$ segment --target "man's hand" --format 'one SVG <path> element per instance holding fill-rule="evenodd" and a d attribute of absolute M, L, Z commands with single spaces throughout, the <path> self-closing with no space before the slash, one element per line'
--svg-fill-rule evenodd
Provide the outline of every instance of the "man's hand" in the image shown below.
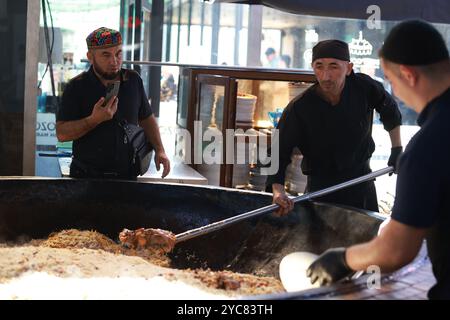
<path fill-rule="evenodd" d="M 273 214 L 280 217 L 286 215 L 291 211 L 292 211 L 294 207 L 294 203 L 286 194 L 284 190 L 284 186 L 283 186 L 279 184 L 273 184 L 273 204 L 277 204 L 281 207 Z"/>
<path fill-rule="evenodd" d="M 162 175 L 162 178 L 164 178 L 169 174 L 170 170 L 170 161 L 166 154 L 164 150 L 158 150 L 160 151 L 155 151 L 155 163 L 157 171 L 161 170 L 160 169 L 160 165 L 162 164 L 164 168 Z"/>
<path fill-rule="evenodd" d="M 105 107 L 102 106 L 104 102 L 103 96 L 94 106 L 91 115 L 84 118 L 78 120 L 68 121 L 57 121 L 56 126 L 56 132 L 58 140 L 62 142 L 67 141 L 71 141 L 76 140 L 82 137 L 95 128 L 101 123 L 108 120 L 112 119 L 117 110 L 118 105 L 118 101 L 117 97 L 112 97 Z"/>
<path fill-rule="evenodd" d="M 118 98 L 116 97 L 111 98 L 105 106 L 103 106 L 103 105 L 105 98 L 103 97 L 94 105 L 93 110 L 91 116 L 89 117 L 91 122 L 96 125 L 100 124 L 101 123 L 112 119 L 114 115 L 117 111 L 118 105 Z"/>
<path fill-rule="evenodd" d="M 355 272 L 347 266 L 345 255 L 346 248 L 334 248 L 326 251 L 313 262 L 307 270 L 307 276 L 311 278 L 311 283 L 313 284 L 317 281 L 321 286 L 328 285 L 344 278 Z"/>
<path fill-rule="evenodd" d="M 398 162 L 401 155 L 403 151 L 403 147 L 399 146 L 397 147 L 392 147 L 391 150 L 391 154 L 388 161 L 388 166 L 393 166 L 394 168 L 394 173 L 397 174 L 398 172 Z M 392 173 L 389 174 L 392 175 Z"/>

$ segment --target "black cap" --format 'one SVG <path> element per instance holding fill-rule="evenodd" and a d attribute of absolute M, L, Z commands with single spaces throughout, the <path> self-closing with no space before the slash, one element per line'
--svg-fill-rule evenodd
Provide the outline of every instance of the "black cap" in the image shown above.
<path fill-rule="evenodd" d="M 387 37 L 379 53 L 380 57 L 397 64 L 412 65 L 426 65 L 435 63 L 449 58 L 449 54 L 444 40 L 441 34 L 430 24 L 424 21 L 418 20 L 408 20 L 396 25 L 391 31 Z"/>
<path fill-rule="evenodd" d="M 347 43 L 339 40 L 325 40 L 318 42 L 313 48 L 313 52 L 312 61 L 313 63 L 316 59 L 325 58 L 333 58 L 345 61 L 350 61 L 349 49 Z"/>

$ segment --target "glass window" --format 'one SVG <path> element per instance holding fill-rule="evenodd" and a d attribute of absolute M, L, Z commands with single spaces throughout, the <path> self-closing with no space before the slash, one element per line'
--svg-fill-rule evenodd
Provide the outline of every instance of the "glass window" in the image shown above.
<path fill-rule="evenodd" d="M 59 162 L 62 174 L 68 174 L 67 160 L 71 153 L 72 147 L 72 142 L 58 143 L 55 126 L 57 109 L 60 102 L 60 98 L 68 81 L 87 69 L 89 64 L 81 61 L 86 58 L 87 49 L 85 40 L 89 33 L 100 27 L 107 27 L 119 30 L 120 22 L 120 0 L 47 0 L 45 8 L 49 39 L 49 45 L 51 49 L 51 69 L 48 57 L 45 34 L 43 8 L 41 7 L 39 39 L 40 46 L 39 51 L 38 80 L 39 94 L 37 102 L 36 147 L 37 151 L 36 166 L 36 174 L 42 176 L 54 175 L 47 168 L 49 163 L 48 159 L 55 159 Z M 56 152 L 67 157 L 53 157 L 47 152 Z M 52 70 L 53 82 L 50 74 Z"/>
<path fill-rule="evenodd" d="M 49 0 L 47 9 L 47 24 L 49 29 L 50 41 L 53 45 L 52 59 L 53 65 L 53 73 L 57 96 L 61 95 L 66 82 L 87 68 L 87 64 L 80 61 L 86 58 L 87 49 L 85 40 L 88 34 L 97 28 L 104 26 L 119 30 L 120 18 L 120 0 Z M 48 96 L 52 95 L 51 82 L 47 66 L 47 51 L 45 46 L 44 29 L 44 21 L 41 9 L 41 14 L 40 49 L 38 79 L 42 94 Z M 41 106 L 40 111 L 49 111 Z M 54 39 L 52 42 L 52 35 L 54 35 Z"/>
<path fill-rule="evenodd" d="M 321 17 L 292 14 L 263 6 L 261 17 L 261 44 L 259 50 L 259 63 L 247 65 L 248 55 L 255 50 L 247 47 L 249 12 L 250 5 L 227 4 L 180 1 L 166 1 L 164 35 L 165 61 L 193 64 L 213 64 L 235 66 L 249 66 L 273 68 L 295 68 L 311 70 L 312 48 L 319 41 L 332 38 L 342 40 L 348 43 L 355 72 L 362 72 L 383 83 L 387 91 L 392 92 L 389 84 L 384 81 L 384 75 L 378 57 L 378 52 L 387 34 L 397 22 L 391 21 L 381 21 L 381 29 L 369 29 L 365 20 Z M 399 101 L 398 102 L 403 118 L 403 125 L 416 125 L 417 114 Z M 450 24 L 434 24 L 443 35 L 450 35 Z M 445 37 L 450 47 L 450 37 Z M 215 12 L 221 12 L 218 19 Z M 375 125 L 380 123 L 375 117 Z"/>

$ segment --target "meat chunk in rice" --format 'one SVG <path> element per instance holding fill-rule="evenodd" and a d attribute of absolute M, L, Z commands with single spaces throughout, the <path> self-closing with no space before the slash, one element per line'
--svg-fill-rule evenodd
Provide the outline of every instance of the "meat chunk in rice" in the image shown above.
<path fill-rule="evenodd" d="M 175 234 L 169 231 L 160 229 L 153 229 L 149 228 L 147 229 L 141 228 L 136 230 L 132 230 L 124 229 L 119 235 L 119 239 L 122 244 L 130 248 L 135 249 L 150 249 L 161 252 L 167 253 L 172 251 L 175 245 L 176 241 Z"/>

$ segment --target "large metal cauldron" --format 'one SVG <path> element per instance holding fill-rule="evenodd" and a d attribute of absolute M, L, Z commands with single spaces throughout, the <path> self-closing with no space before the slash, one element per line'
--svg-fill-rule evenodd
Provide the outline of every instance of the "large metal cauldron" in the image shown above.
<path fill-rule="evenodd" d="M 72 228 L 84 230 L 96 230 L 116 240 L 120 231 L 125 227 L 130 229 L 142 227 L 162 228 L 177 233 L 208 224 L 250 210 L 270 204 L 272 199 L 270 194 L 218 188 L 119 181 L 59 179 L 2 178 L 0 182 L 0 241 L 14 241 L 25 238 L 43 238 L 55 231 Z M 374 214 L 366 211 L 334 206 L 327 204 L 311 202 L 296 205 L 294 213 L 280 219 L 269 214 L 243 221 L 224 229 L 178 244 L 171 256 L 174 268 L 187 268 L 208 267 L 214 270 L 230 270 L 238 272 L 278 277 L 278 266 L 284 256 L 294 251 L 307 251 L 319 254 L 328 248 L 338 246 L 346 246 L 371 239 L 377 232 L 381 219 Z M 312 295 L 311 291 L 299 293 L 289 297 L 302 298 Z M 274 295 L 270 298 L 278 298 L 284 295 Z M 321 294 L 327 293 L 322 289 Z"/>

